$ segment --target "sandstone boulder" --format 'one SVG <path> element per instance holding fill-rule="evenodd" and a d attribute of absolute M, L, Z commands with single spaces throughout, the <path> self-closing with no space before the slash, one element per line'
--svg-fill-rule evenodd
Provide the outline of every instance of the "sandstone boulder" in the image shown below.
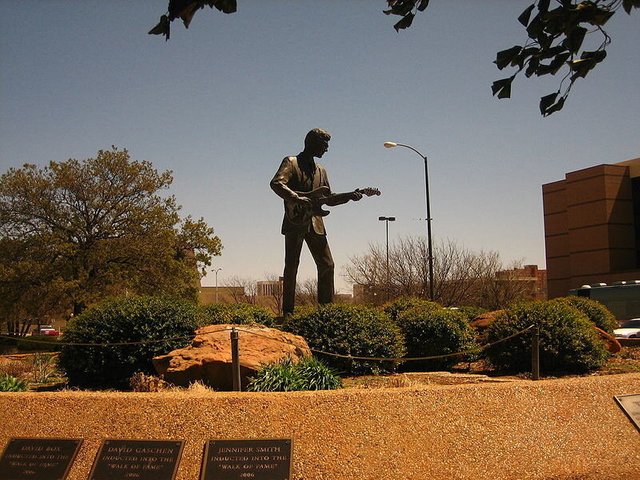
<path fill-rule="evenodd" d="M 246 389 L 248 378 L 254 375 L 263 365 L 289 358 L 295 362 L 306 356 L 311 356 L 311 352 L 306 342 L 302 337 L 275 329 L 257 325 L 233 325 L 226 324 L 206 326 L 198 329 L 190 346 L 172 351 L 166 355 L 153 358 L 153 364 L 157 372 L 166 381 L 179 386 L 186 386 L 195 381 L 201 381 L 217 390 L 232 390 L 231 328 L 235 327 L 238 332 L 240 371 L 242 389 Z"/>
<path fill-rule="evenodd" d="M 474 320 L 470 322 L 470 326 L 475 329 L 481 331 L 485 330 L 494 322 L 496 318 L 504 312 L 504 310 L 497 310 L 483 313 L 477 316 Z"/>

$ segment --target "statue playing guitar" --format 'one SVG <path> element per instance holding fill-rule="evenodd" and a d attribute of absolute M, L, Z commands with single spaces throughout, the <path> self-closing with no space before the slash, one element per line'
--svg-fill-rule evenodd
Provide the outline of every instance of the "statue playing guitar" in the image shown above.
<path fill-rule="evenodd" d="M 330 211 L 322 208 L 322 206 L 331 204 L 341 197 L 345 198 L 347 202 L 355 192 L 365 196 L 381 195 L 381 192 L 376 188 L 369 187 L 357 189 L 352 192 L 336 194 L 332 194 L 328 186 L 322 186 L 308 192 L 295 192 L 298 196 L 308 198 L 312 201 L 310 203 L 292 202 L 285 202 L 285 208 L 291 222 L 295 224 L 309 224 L 313 216 L 319 216 L 324 217 L 330 214 Z"/>
<path fill-rule="evenodd" d="M 273 191 L 284 200 L 285 212 L 281 232 L 285 237 L 285 260 L 283 288 L 283 315 L 291 314 L 294 310 L 296 277 L 303 243 L 307 244 L 316 264 L 318 273 L 318 302 L 323 304 L 332 302 L 334 293 L 334 264 L 327 240 L 323 218 L 330 213 L 321 206 L 334 206 L 353 201 L 358 201 L 364 196 L 380 195 L 380 191 L 374 188 L 364 188 L 345 193 L 333 194 L 331 190 L 325 168 L 315 162 L 315 158 L 321 158 L 328 149 L 330 134 L 322 129 L 313 129 L 306 134 L 304 145 L 304 150 L 296 156 L 285 157 L 270 184 Z"/>

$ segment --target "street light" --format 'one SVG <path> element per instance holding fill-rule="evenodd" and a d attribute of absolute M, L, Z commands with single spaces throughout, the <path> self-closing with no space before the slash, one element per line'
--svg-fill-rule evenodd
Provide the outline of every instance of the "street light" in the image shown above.
<path fill-rule="evenodd" d="M 218 268 L 213 270 L 215 273 L 215 303 L 218 303 L 218 272 L 222 270 L 221 266 L 220 268 Z"/>
<path fill-rule="evenodd" d="M 380 221 L 385 221 L 386 233 L 386 260 L 387 282 L 387 300 L 389 300 L 390 294 L 390 283 L 391 285 L 390 279 L 389 256 L 389 222 L 393 222 L 397 219 L 394 217 L 389 217 L 381 216 L 377 219 Z"/>
<path fill-rule="evenodd" d="M 389 141 L 384 143 L 384 147 L 387 148 L 403 147 L 411 150 L 418 154 L 424 160 L 425 180 L 426 206 L 427 239 L 428 243 L 429 292 L 430 300 L 434 300 L 433 262 L 432 242 L 431 221 L 432 221 L 430 209 L 429 183 L 428 178 L 428 161 L 426 156 L 413 147 L 409 145 Z"/>

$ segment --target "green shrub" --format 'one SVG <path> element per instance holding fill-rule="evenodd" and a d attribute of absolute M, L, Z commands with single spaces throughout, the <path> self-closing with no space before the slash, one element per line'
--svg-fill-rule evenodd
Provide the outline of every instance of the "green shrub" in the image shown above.
<path fill-rule="evenodd" d="M 28 390 L 28 385 L 26 381 L 17 378 L 0 372 L 0 392 L 22 392 Z"/>
<path fill-rule="evenodd" d="M 400 330 L 386 314 L 379 309 L 359 305 L 331 304 L 318 307 L 312 310 L 308 309 L 296 310 L 293 315 L 289 316 L 283 326 L 284 330 L 300 335 L 305 338 L 311 348 L 317 351 L 345 355 L 365 357 L 388 358 L 402 357 L 404 353 L 404 346 Z M 380 373 L 386 371 L 393 371 L 397 365 L 395 361 L 360 360 L 346 359 L 325 354 L 323 359 L 336 370 L 350 374 Z"/>
<path fill-rule="evenodd" d="M 200 325 L 239 324 L 253 324 L 258 323 L 269 327 L 274 325 L 274 316 L 268 309 L 258 306 L 244 303 L 222 304 L 211 304 L 200 307 Z"/>
<path fill-rule="evenodd" d="M 494 342 L 508 337 L 532 325 L 538 326 L 540 331 L 540 369 L 544 372 L 584 373 L 601 367 L 608 357 L 606 346 L 584 314 L 567 304 L 555 301 L 538 301 L 516 304 L 503 312 L 489 327 L 487 331 L 488 342 Z M 495 345 L 486 351 L 492 364 L 501 369 L 520 372 L 531 371 L 531 355 L 532 331 L 531 331 Z"/>
<path fill-rule="evenodd" d="M 403 311 L 418 307 L 425 309 L 425 310 L 430 309 L 434 310 L 436 309 L 443 308 L 438 303 L 429 301 L 418 297 L 408 296 L 403 296 L 387 303 L 382 306 L 383 310 L 387 313 L 392 320 L 396 321 Z"/>
<path fill-rule="evenodd" d="M 473 330 L 470 326 L 465 315 L 457 310 L 445 309 L 433 309 L 428 305 L 427 308 L 421 307 L 416 307 L 403 311 L 398 318 L 397 323 L 402 332 L 407 350 L 407 357 L 422 357 L 446 355 L 470 350 L 476 347 Z M 416 370 L 421 369 L 429 370 L 446 369 L 463 360 L 463 356 L 451 356 L 446 358 L 418 361 L 412 361 L 405 364 L 405 369 Z"/>
<path fill-rule="evenodd" d="M 289 358 L 264 367 L 257 372 L 256 376 L 251 378 L 248 387 L 248 391 L 261 392 L 291 391 L 304 390 L 328 390 L 341 388 L 342 384 L 340 377 L 333 373 L 331 369 L 320 361 L 313 357 L 307 357 L 294 364 Z"/>
<path fill-rule="evenodd" d="M 608 310 L 604 305 L 597 301 L 589 298 L 576 296 L 561 297 L 553 300 L 562 302 L 570 305 L 577 309 L 587 316 L 587 318 L 595 324 L 595 326 L 609 333 L 613 333 L 614 329 L 618 328 L 618 323 L 613 313 Z"/>
<path fill-rule="evenodd" d="M 460 307 L 456 307 L 455 310 L 462 314 L 468 322 L 472 321 L 482 314 L 489 312 L 487 309 L 481 307 L 471 306 L 462 306 Z"/>
<path fill-rule="evenodd" d="M 65 332 L 64 339 L 65 343 L 60 354 L 59 363 L 62 369 L 66 372 L 70 385 L 88 388 L 127 388 L 129 378 L 138 371 L 150 374 L 155 373 L 151 361 L 154 356 L 165 354 L 174 349 L 188 345 L 197 325 L 197 309 L 195 305 L 186 301 L 155 297 L 136 297 L 108 301 L 89 310 L 70 321 Z M 99 344 L 126 343 L 126 345 L 99 345 L 95 346 L 73 345 L 74 344 Z"/>

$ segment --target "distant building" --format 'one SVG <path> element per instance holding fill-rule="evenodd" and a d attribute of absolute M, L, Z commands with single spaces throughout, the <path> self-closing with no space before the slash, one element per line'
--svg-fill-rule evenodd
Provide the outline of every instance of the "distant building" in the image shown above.
<path fill-rule="evenodd" d="M 547 270 L 539 269 L 537 265 L 526 265 L 521 268 L 517 268 L 496 272 L 496 279 L 520 284 L 518 290 L 522 292 L 523 297 L 533 300 L 547 300 Z"/>
<path fill-rule="evenodd" d="M 257 281 L 257 296 L 281 296 L 283 291 L 283 277 L 281 277 L 277 280 Z"/>
<path fill-rule="evenodd" d="M 549 298 L 567 295 L 568 291 L 586 284 L 607 283 L 640 279 L 640 158 L 615 164 L 603 164 L 568 173 L 563 180 L 543 185 L 544 222 Z"/>
<path fill-rule="evenodd" d="M 198 298 L 199 304 L 206 305 L 214 303 L 234 303 L 244 297 L 244 287 L 236 287 L 220 286 L 218 287 L 202 286 L 199 289 Z"/>

